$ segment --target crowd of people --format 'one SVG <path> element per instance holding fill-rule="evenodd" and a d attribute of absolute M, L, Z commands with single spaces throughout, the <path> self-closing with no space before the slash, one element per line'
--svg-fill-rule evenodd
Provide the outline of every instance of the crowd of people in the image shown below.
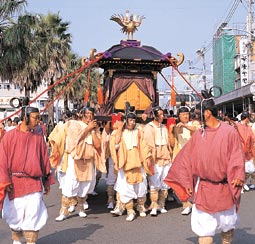
<path fill-rule="evenodd" d="M 168 117 L 160 106 L 153 107 L 150 115 L 142 115 L 143 120 L 148 123 L 137 123 L 137 115 L 133 109 L 128 110 L 116 120 L 109 121 L 102 127 L 98 126 L 98 122 L 94 119 L 95 113 L 94 108 L 84 107 L 71 116 L 65 114 L 62 121 L 58 123 L 47 138 L 40 121 L 38 109 L 28 106 L 23 108 L 20 120 L 16 125 L 6 125 L 9 131 L 0 123 L 0 210 L 3 204 L 3 216 L 11 228 L 13 244 L 20 244 L 22 235 L 26 238 L 27 243 L 36 243 L 39 230 L 45 225 L 48 218 L 42 195 L 49 192 L 50 185 L 54 183 L 53 170 L 62 193 L 59 215 L 54 218 L 57 222 L 65 220 L 72 212 L 77 211 L 79 217 L 83 218 L 87 216 L 86 210 L 88 206 L 87 197 L 94 192 L 97 183 L 102 173 L 106 175 L 109 215 L 118 216 L 127 213 L 126 221 L 132 222 L 138 215 L 143 218 L 147 215 L 156 216 L 160 213 L 168 213 L 165 204 L 166 200 L 171 198 L 173 193 L 183 205 L 182 215 L 187 215 L 191 213 L 191 226 L 193 231 L 198 237 L 199 244 L 212 244 L 216 229 L 221 231 L 223 244 L 232 243 L 233 236 L 237 221 L 241 193 L 255 188 L 254 144 L 255 136 L 250 113 L 243 111 L 239 121 L 219 114 L 212 98 L 205 98 L 192 112 L 189 107 L 182 106 L 177 110 L 177 115 L 171 114 L 171 122 L 164 125 L 163 121 Z M 31 200 L 37 203 L 32 213 L 30 208 Z M 48 145 L 52 149 L 48 156 Z"/>

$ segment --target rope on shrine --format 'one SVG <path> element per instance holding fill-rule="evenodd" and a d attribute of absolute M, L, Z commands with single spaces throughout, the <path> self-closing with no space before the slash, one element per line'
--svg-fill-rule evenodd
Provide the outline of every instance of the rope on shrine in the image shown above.
<path fill-rule="evenodd" d="M 198 92 L 190 83 L 179 70 L 178 68 L 172 59 L 168 57 L 165 58 L 170 62 L 170 63 L 172 66 L 178 73 L 183 79 L 187 84 L 197 95 L 199 97 L 202 99 L 203 99 L 202 95 L 199 93 Z"/>
<path fill-rule="evenodd" d="M 90 84 L 91 76 L 91 71 L 89 68 L 88 70 L 87 85 L 85 90 L 84 99 L 84 103 L 87 103 L 89 99 L 91 86 Z"/>
<path fill-rule="evenodd" d="M 103 57 L 103 53 L 100 53 L 96 55 L 96 56 L 93 60 L 89 60 L 84 63 L 80 68 L 66 75 L 49 86 L 42 92 L 29 102 L 29 104 L 30 104 L 37 100 L 38 98 L 51 89 L 55 86 L 68 78 L 72 77 L 73 75 L 77 74 L 67 85 L 61 92 L 56 95 L 54 99 L 47 104 L 47 108 L 53 103 L 66 91 L 68 87 L 70 87 L 79 76 L 85 69 L 98 62 Z M 22 108 L 22 107 L 9 116 L 1 120 L 0 121 L 1 122 L 2 122 L 8 119 L 21 112 Z M 43 109 L 44 112 L 47 109 Z"/>
<path fill-rule="evenodd" d="M 78 79 L 83 70 L 80 70 L 74 78 L 67 84 L 63 90 L 56 95 L 54 99 L 53 99 L 48 103 L 47 104 L 44 109 L 43 109 L 39 112 L 42 113 L 46 110 L 58 99 L 60 98 L 58 97 L 61 97 L 68 88 Z"/>
<path fill-rule="evenodd" d="M 177 91 L 174 86 L 170 84 L 170 83 L 162 73 L 161 70 L 159 73 L 162 77 L 167 83 L 170 87 L 176 94 L 181 100 L 182 97 L 181 96 Z"/>

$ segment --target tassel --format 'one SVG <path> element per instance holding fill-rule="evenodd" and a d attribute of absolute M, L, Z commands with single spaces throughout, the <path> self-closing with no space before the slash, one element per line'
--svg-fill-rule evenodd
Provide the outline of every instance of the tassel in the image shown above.
<path fill-rule="evenodd" d="M 98 103 L 99 105 L 103 105 L 104 101 L 102 87 L 100 83 L 100 80 L 101 82 L 99 71 L 98 73 L 98 85 L 97 89 Z"/>
<path fill-rule="evenodd" d="M 172 82 L 171 97 L 171 105 L 172 107 L 176 106 L 176 94 L 174 90 L 175 86 L 174 88 L 174 70 L 172 67 Z"/>
<path fill-rule="evenodd" d="M 99 105 L 103 105 L 104 101 L 102 87 L 100 83 L 100 74 L 98 77 L 98 84 L 97 91 L 98 99 L 98 103 Z"/>
<path fill-rule="evenodd" d="M 176 106 L 176 95 L 173 89 L 171 91 L 171 106 Z"/>
<path fill-rule="evenodd" d="M 103 105 L 104 103 L 104 99 L 102 87 L 100 83 L 100 81 L 101 81 L 99 72 L 98 72 L 97 87 L 97 102 L 99 105 Z"/>
<path fill-rule="evenodd" d="M 97 90 L 98 98 L 98 104 L 101 105 L 103 104 L 103 93 L 102 88 L 100 84 L 98 84 L 98 92 Z"/>
<path fill-rule="evenodd" d="M 84 96 L 84 103 L 87 103 L 89 99 L 89 96 L 90 94 L 88 89 L 86 89 Z"/>
<path fill-rule="evenodd" d="M 90 95 L 90 68 L 88 71 L 87 85 L 87 89 L 85 90 L 84 99 L 84 103 L 87 103 L 89 99 Z"/>

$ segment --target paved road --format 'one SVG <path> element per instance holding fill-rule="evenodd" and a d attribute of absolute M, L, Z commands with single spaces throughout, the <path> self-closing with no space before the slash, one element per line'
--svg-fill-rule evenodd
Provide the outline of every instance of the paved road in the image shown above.
<path fill-rule="evenodd" d="M 48 209 L 49 217 L 48 223 L 40 232 L 37 244 L 95 244 L 130 244 L 134 243 L 159 244 L 188 244 L 197 243 L 197 239 L 190 227 L 190 216 L 181 216 L 181 206 L 176 202 L 167 202 L 166 208 L 168 209 L 168 213 L 164 214 L 160 214 L 156 217 L 148 216 L 144 218 L 138 217 L 132 222 L 125 221 L 126 215 L 118 217 L 112 217 L 106 207 L 105 181 L 102 178 L 98 188 L 99 196 L 90 196 L 88 200 L 90 207 L 87 212 L 88 216 L 84 219 L 80 218 L 76 213 L 72 214 L 69 218 L 62 222 L 54 222 L 59 210 L 61 193 L 57 185 L 54 186 L 49 196 L 45 197 L 45 201 Z M 240 210 L 241 219 L 238 228 L 235 233 L 235 239 L 233 244 L 255 244 L 255 191 L 251 191 L 242 195 L 242 202 Z M 0 244 L 8 244 L 13 242 L 10 239 L 10 231 L 4 220 L 0 220 Z M 215 243 L 220 244 L 220 235 L 218 232 L 215 237 Z"/>

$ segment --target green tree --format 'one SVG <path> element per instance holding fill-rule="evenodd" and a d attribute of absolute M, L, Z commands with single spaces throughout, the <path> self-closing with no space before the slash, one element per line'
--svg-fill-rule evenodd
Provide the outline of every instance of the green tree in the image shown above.
<path fill-rule="evenodd" d="M 64 107 L 66 111 L 68 108 L 68 101 L 74 101 L 76 95 L 76 91 L 79 90 L 79 84 L 83 82 L 84 78 L 85 78 L 83 72 L 74 83 L 70 86 L 69 86 L 61 97 L 64 101 Z M 65 76 L 66 75 L 80 68 L 81 66 L 81 59 L 75 54 L 70 52 L 68 56 L 68 60 L 65 72 Z M 73 76 L 63 81 L 57 85 L 55 87 L 54 92 L 54 96 L 56 96 L 64 90 L 76 75 Z"/>
<path fill-rule="evenodd" d="M 17 22 L 13 24 L 6 29 L 4 35 L 4 51 L 0 63 L 1 63 L 0 72 L 2 78 L 18 84 L 21 90 L 25 89 L 28 96 L 30 90 L 35 91 L 44 79 L 50 86 L 58 78 L 62 76 L 66 67 L 67 56 L 70 51 L 71 35 L 67 31 L 69 23 L 65 22 L 56 14 L 48 14 L 47 16 L 39 15 L 34 16 L 29 14 L 18 16 Z"/>
<path fill-rule="evenodd" d="M 90 90 L 90 95 L 89 99 L 94 102 L 97 98 L 97 81 L 99 73 L 96 69 L 92 67 L 90 71 L 89 73 L 89 71 L 90 67 L 89 67 L 81 73 L 78 78 L 66 91 L 63 95 L 62 97 L 64 100 L 64 107 L 67 108 L 68 106 L 68 101 L 70 101 L 75 105 L 78 107 L 84 106 L 84 98 L 85 90 L 88 89 Z M 81 66 L 81 58 L 76 55 L 77 54 L 70 53 L 69 58 L 69 62 L 67 62 L 66 73 L 67 74 L 79 69 Z M 65 89 L 75 76 L 75 75 L 71 77 L 62 82 L 55 87 L 55 94 L 53 95 L 56 95 Z M 88 83 L 89 75 L 90 73 L 90 86 Z"/>
<path fill-rule="evenodd" d="M 7 59 L 4 59 L 5 56 L 6 46 L 11 46 L 8 40 L 13 39 L 13 45 L 18 45 L 17 41 L 19 41 L 19 37 L 16 35 L 10 35 L 10 32 L 6 33 L 6 29 L 7 31 L 14 23 L 15 25 L 15 18 L 16 20 L 15 14 L 20 14 L 24 9 L 26 5 L 26 1 L 18 0 L 0 0 L 0 75 L 6 74 L 8 78 L 8 75 L 11 69 L 10 64 L 9 62 L 6 63 Z M 6 56 L 12 57 L 8 61 L 12 62 L 13 56 L 12 58 L 13 53 L 8 52 Z M 16 55 L 18 56 L 20 53 Z M 17 35 L 16 31 L 15 32 Z M 6 77 L 1 77 L 4 78 Z"/>
<path fill-rule="evenodd" d="M 0 25 L 4 26 L 2 36 L 3 43 L 2 54 L 0 60 L 0 78 L 18 84 L 21 90 L 25 89 L 26 96 L 30 96 L 30 91 L 35 91 L 42 82 L 47 82 L 48 86 L 52 85 L 53 83 L 64 75 L 69 73 L 81 67 L 81 59 L 71 52 L 70 43 L 71 45 L 71 36 L 68 31 L 69 23 L 63 21 L 61 17 L 57 14 L 40 15 L 42 14 L 33 15 L 29 13 L 18 16 L 15 20 L 11 18 L 14 14 L 23 9 L 27 1 L 13 1 L 7 0 L 1 2 L 1 8 L 0 12 L 3 13 L 0 19 Z M 68 101 L 81 105 L 83 101 L 85 89 L 88 88 L 88 70 L 85 70 L 70 88 L 69 87 L 63 96 L 66 106 Z M 95 102 L 96 98 L 98 73 L 91 69 L 90 76 L 90 100 Z M 49 91 L 48 95 L 50 101 L 69 83 L 72 78 L 71 77 Z M 53 122 L 53 105 L 48 110 L 48 116 Z"/>
<path fill-rule="evenodd" d="M 29 44 L 31 39 L 32 41 L 33 35 L 31 30 L 31 26 L 35 25 L 36 20 L 33 16 L 26 15 L 18 17 L 17 21 L 5 29 L 3 36 L 3 50 L 2 55 L 0 61 L 0 74 L 2 79 L 12 82 L 18 83 L 22 91 L 24 86 L 26 86 L 26 82 L 23 81 L 28 79 L 24 77 L 24 70 L 25 70 L 28 62 L 30 62 L 30 53 L 31 47 L 33 43 Z"/>
<path fill-rule="evenodd" d="M 13 18 L 14 14 L 22 12 L 27 4 L 27 1 L 25 0 L 0 0 L 0 29 L 1 29 L 9 25 Z"/>
<path fill-rule="evenodd" d="M 63 21 L 61 17 L 57 14 L 39 15 L 34 15 L 27 13 L 24 15 L 20 15 L 17 20 L 5 28 L 3 34 L 3 51 L 0 60 L 0 75 L 1 79 L 7 80 L 18 84 L 21 90 L 25 89 L 26 96 L 30 96 L 30 91 L 34 91 L 43 81 L 50 85 L 51 85 L 64 74 L 69 60 L 68 56 L 70 52 L 71 36 L 68 30 L 69 23 Z M 49 118 L 53 121 L 53 106 L 51 106 L 48 111 Z M 49 100 L 53 99 L 54 88 L 49 91 Z"/>
<path fill-rule="evenodd" d="M 35 55 L 33 57 L 36 63 L 40 65 L 43 70 L 43 75 L 42 79 L 47 82 L 48 85 L 52 85 L 56 80 L 60 78 L 64 75 L 69 61 L 69 57 L 71 50 L 70 46 L 71 42 L 71 35 L 67 32 L 69 24 L 68 22 L 63 22 L 61 17 L 57 14 L 49 14 L 45 16 L 40 15 L 40 21 L 37 27 L 36 32 L 35 43 L 37 43 L 37 48 L 41 49 L 40 54 L 42 56 Z M 48 117 L 50 122 L 54 122 L 53 113 L 53 105 L 48 108 Z M 54 94 L 54 88 L 48 91 L 49 101 L 53 100 Z"/>

